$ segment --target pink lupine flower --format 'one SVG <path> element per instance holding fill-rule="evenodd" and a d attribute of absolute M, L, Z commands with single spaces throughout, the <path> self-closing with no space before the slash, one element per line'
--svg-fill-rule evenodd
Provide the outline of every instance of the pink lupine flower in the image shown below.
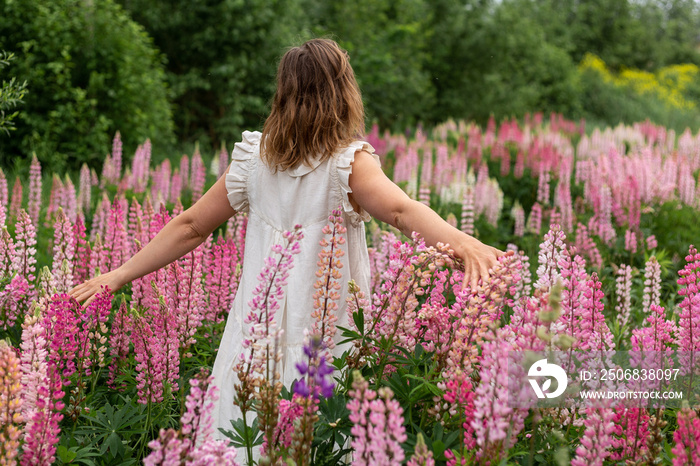
<path fill-rule="evenodd" d="M 171 283 L 177 291 L 175 296 L 171 297 L 169 304 L 173 309 L 172 313 L 178 317 L 178 332 L 180 336 L 180 347 L 185 350 L 195 343 L 194 335 L 204 319 L 205 311 L 205 294 L 202 284 L 202 263 L 204 251 L 202 245 L 185 256 L 182 261 L 182 268 L 175 262 L 169 269 L 170 280 L 177 280 Z"/>
<path fill-rule="evenodd" d="M 626 250 L 633 254 L 637 252 L 637 239 L 636 235 L 634 231 L 628 229 L 625 233 L 625 250 Z"/>
<path fill-rule="evenodd" d="M 151 187 L 151 196 L 154 200 L 156 204 L 164 203 L 168 201 L 170 197 L 171 173 L 171 162 L 167 159 L 161 163 L 155 171 L 153 175 L 153 179 Z"/>
<path fill-rule="evenodd" d="M 539 265 L 536 273 L 538 278 L 534 286 L 537 289 L 541 289 L 545 291 L 552 287 L 561 277 L 558 264 L 565 252 L 565 245 L 564 241 L 566 237 L 558 224 L 552 224 L 549 231 L 545 234 L 543 244 L 541 242 L 538 257 L 538 261 Z"/>
<path fill-rule="evenodd" d="M 81 283 L 88 279 L 90 263 L 91 249 L 86 239 L 86 230 L 82 214 L 79 214 L 74 227 L 73 235 L 74 245 L 73 243 L 74 260 L 71 272 L 74 278 L 74 283 Z"/>
<path fill-rule="evenodd" d="M 12 270 L 26 279 L 30 286 L 30 291 L 28 295 L 28 300 L 35 297 L 34 288 L 36 257 L 36 230 L 27 213 L 21 209 L 15 228 L 14 255 L 12 265 Z"/>
<path fill-rule="evenodd" d="M 610 449 L 613 445 L 613 435 L 615 428 L 614 421 L 615 413 L 613 409 L 601 403 L 590 405 L 586 410 L 586 418 L 584 421 L 585 429 L 579 445 L 576 450 L 576 455 L 571 462 L 572 466 L 602 466 L 604 461 L 610 454 Z"/>
<path fill-rule="evenodd" d="M 222 321 L 224 316 L 229 312 L 231 304 L 236 293 L 240 276 L 236 269 L 239 264 L 238 251 L 233 239 L 220 235 L 210 251 L 206 269 L 205 285 L 208 295 L 208 304 L 206 313 L 204 317 L 207 321 L 214 323 Z"/>
<path fill-rule="evenodd" d="M 530 403 L 526 402 L 518 391 L 523 389 L 524 372 L 520 373 L 515 369 L 522 369 L 517 361 L 513 361 L 513 348 L 496 334 L 494 340 L 482 344 L 483 356 L 479 373 L 480 382 L 474 393 L 474 411 L 471 423 L 476 439 L 477 449 L 477 457 L 487 461 L 499 462 L 507 457 L 507 452 L 516 442 L 518 433 L 523 429 Z"/>
<path fill-rule="evenodd" d="M 90 171 L 87 165 L 84 163 L 81 168 L 80 172 L 79 185 L 79 192 L 77 201 L 78 209 L 85 213 L 89 213 L 91 205 L 91 188 L 92 188 L 90 176 Z"/>
<path fill-rule="evenodd" d="M 70 177 L 66 173 L 63 192 L 63 196 L 61 202 L 65 214 L 70 221 L 73 222 L 76 220 L 78 212 L 78 200 L 76 192 L 75 187 Z"/>
<path fill-rule="evenodd" d="M 580 322 L 589 277 L 585 270 L 586 266 L 585 260 L 580 256 L 575 254 L 575 248 L 569 250 L 563 250 L 558 262 L 562 280 L 561 299 L 560 303 L 562 316 L 560 322 L 565 334 L 575 338 L 579 335 L 580 326 Z M 578 339 L 574 344 L 578 344 Z"/>
<path fill-rule="evenodd" d="M 542 208 L 540 204 L 536 202 L 533 206 L 530 213 L 526 226 L 526 230 L 536 235 L 540 234 L 542 223 Z"/>
<path fill-rule="evenodd" d="M 5 340 L 0 340 L 0 440 L 0 457 L 4 464 L 16 464 L 16 460 L 19 450 L 23 419 L 21 412 L 22 402 L 21 391 L 22 393 L 20 362 L 13 348 Z"/>
<path fill-rule="evenodd" d="M 642 300 L 642 309 L 645 314 L 647 314 L 651 308 L 651 305 L 660 305 L 661 285 L 661 267 L 656 257 L 652 255 L 646 263 L 644 271 L 644 286 Z"/>
<path fill-rule="evenodd" d="M 149 180 L 150 176 L 151 144 L 150 139 L 147 139 L 144 144 L 138 146 L 132 161 L 131 174 L 131 187 L 135 193 L 140 193 L 144 192 Z"/>
<path fill-rule="evenodd" d="M 314 302 L 312 314 L 314 321 L 311 332 L 320 336 L 324 346 L 329 350 L 335 347 L 334 337 L 336 333 L 335 323 L 338 319 L 337 315 L 339 295 L 338 291 L 341 289 L 342 267 L 341 257 L 345 254 L 343 246 L 345 242 L 345 234 L 347 230 L 343 225 L 342 209 L 338 208 L 333 210 L 329 218 L 330 225 L 324 226 L 323 233 L 331 238 L 322 238 L 320 242 L 321 250 L 317 264 L 319 268 L 315 275 L 319 278 L 314 284 L 315 291 L 313 295 Z"/>
<path fill-rule="evenodd" d="M 649 434 L 648 424 L 649 422 L 649 412 L 644 408 L 634 406 L 630 407 L 626 407 L 618 404 L 614 418 L 616 438 L 613 439 L 613 444 L 618 451 L 613 451 L 610 458 L 614 461 L 620 461 L 633 462 L 640 461 L 648 455 L 647 441 Z"/>
<path fill-rule="evenodd" d="M 655 235 L 650 235 L 645 239 L 647 249 L 650 250 L 656 249 L 658 245 Z"/>
<path fill-rule="evenodd" d="M 14 242 L 7 229 L 4 225 L 0 225 L 0 275 L 7 277 L 12 275 L 12 264 L 14 256 Z"/>
<path fill-rule="evenodd" d="M 632 305 L 631 301 L 632 279 L 632 267 L 624 264 L 618 269 L 616 282 L 617 302 L 615 309 L 620 327 L 624 328 L 629 321 Z"/>
<path fill-rule="evenodd" d="M 292 445 L 296 421 L 301 418 L 304 412 L 304 408 L 300 402 L 303 397 L 295 394 L 291 401 L 284 399 L 279 400 L 279 421 L 276 427 L 273 439 L 274 445 L 281 449 L 289 449 Z M 267 440 L 265 439 L 261 449 L 261 454 L 265 456 L 267 449 Z"/>
<path fill-rule="evenodd" d="M 183 457 L 185 453 L 185 449 L 182 444 L 182 441 L 178 433 L 175 429 L 161 429 L 159 433 L 159 438 L 149 442 L 148 446 L 153 450 L 144 460 L 144 466 L 181 466 Z"/>
<path fill-rule="evenodd" d="M 22 394 L 23 401 L 22 408 L 22 418 L 29 421 L 33 416 L 37 409 L 38 387 L 44 383 L 48 375 L 48 368 L 47 357 L 48 343 L 46 339 L 46 331 L 42 325 L 39 316 L 33 316 L 31 315 L 26 317 L 22 324 L 21 363 L 22 376 L 21 380 L 23 389 Z"/>
<path fill-rule="evenodd" d="M 111 156 L 107 155 L 103 164 L 102 179 L 102 187 L 106 183 L 113 185 L 117 185 L 119 182 L 121 177 L 122 163 L 122 143 L 120 134 L 117 130 L 113 140 Z"/>
<path fill-rule="evenodd" d="M 229 155 L 224 142 L 222 142 L 221 148 L 218 155 L 218 162 L 217 179 L 224 175 L 229 165 Z"/>
<path fill-rule="evenodd" d="M 468 184 L 463 197 L 460 227 L 461 231 L 472 236 L 474 233 L 474 197 L 475 195 L 473 186 Z"/>
<path fill-rule="evenodd" d="M 537 204 L 538 203 L 541 205 L 548 205 L 550 202 L 550 179 L 551 175 L 549 171 L 541 169 L 538 179 Z"/>
<path fill-rule="evenodd" d="M 514 235 L 518 237 L 522 237 L 525 232 L 525 213 L 523 208 L 520 203 L 516 201 L 511 211 L 511 214 L 514 220 Z"/>
<path fill-rule="evenodd" d="M 474 450 L 476 447 L 476 441 L 472 424 L 474 417 L 474 392 L 471 380 L 467 374 L 463 372 L 457 372 L 454 376 L 445 382 L 443 399 L 445 402 L 445 410 L 452 416 L 464 414 L 464 421 L 462 427 L 464 431 L 463 440 L 463 446 L 468 450 Z"/>
<path fill-rule="evenodd" d="M 408 460 L 407 466 L 434 466 L 435 462 L 432 451 L 429 451 L 426 444 L 422 434 L 419 433 L 417 439 L 416 448 L 415 446 L 414 455 Z"/>
<path fill-rule="evenodd" d="M 100 264 L 100 271 L 103 273 L 116 269 L 120 266 L 128 259 L 127 254 L 129 250 L 129 244 L 127 240 L 126 221 L 126 214 L 119 199 L 116 196 L 111 208 L 108 213 L 104 239 L 103 240 L 103 255 Z"/>
<path fill-rule="evenodd" d="M 109 340 L 109 345 L 111 356 L 111 362 L 109 369 L 108 384 L 114 388 L 118 388 L 117 379 L 123 372 L 124 367 L 128 361 L 127 359 L 130 353 L 131 333 L 133 324 L 132 319 L 128 311 L 125 299 L 120 305 L 117 311 L 114 315 Z M 123 384 L 120 388 L 124 388 Z"/>
<path fill-rule="evenodd" d="M 57 174 L 53 174 L 52 183 L 48 205 L 46 211 L 45 219 L 50 225 L 53 221 L 53 217 L 54 213 L 58 211 L 59 208 L 62 204 L 64 185 L 60 178 Z"/>
<path fill-rule="evenodd" d="M 29 197 L 27 210 L 30 218 L 35 225 L 39 225 L 39 216 L 42 200 L 42 187 L 41 166 L 35 154 L 33 154 L 29 172 Z"/>
<path fill-rule="evenodd" d="M 92 220 L 92 225 L 90 237 L 90 241 L 95 241 L 98 235 L 104 238 L 107 226 L 107 220 L 111 206 L 111 203 L 106 192 L 103 192 L 101 201 L 98 204 Z"/>
<path fill-rule="evenodd" d="M 584 224 L 578 223 L 576 231 L 576 238 L 575 245 L 577 250 L 588 262 L 593 268 L 601 268 L 603 263 L 601 255 L 594 241 L 589 235 L 588 229 Z"/>
<path fill-rule="evenodd" d="M 64 214 L 60 208 L 54 227 L 53 265 L 52 270 L 52 280 L 49 286 L 57 293 L 66 293 L 73 285 L 72 267 L 74 260 L 74 254 L 75 240 L 73 236 L 74 232 L 74 228 L 69 219 Z"/>
<path fill-rule="evenodd" d="M 678 427 L 673 436 L 675 444 L 672 450 L 674 457 L 672 461 L 673 466 L 695 465 L 700 464 L 700 419 L 698 419 L 697 413 L 686 405 L 677 414 Z"/>
<path fill-rule="evenodd" d="M 8 218 L 12 220 L 17 220 L 21 209 L 23 204 L 23 186 L 19 176 L 17 176 L 13 185 L 12 196 L 9 205 L 9 211 Z"/>
<path fill-rule="evenodd" d="M 700 281 L 700 254 L 692 244 L 689 248 L 689 253 L 686 257 L 686 266 L 678 272 L 680 277 L 676 282 L 682 287 L 678 290 L 678 294 L 683 297 L 679 307 L 678 330 L 677 343 L 680 351 L 679 358 L 681 365 L 681 373 L 688 373 L 688 368 L 698 367 L 696 362 L 700 348 L 700 293 L 698 288 Z M 691 385 L 695 370 L 691 370 Z"/>
<path fill-rule="evenodd" d="M 591 349 L 604 352 L 615 348 L 613 337 L 606 323 L 602 312 L 604 307 L 602 300 L 604 294 L 601 289 L 603 285 L 598 278 L 597 273 L 594 272 L 587 283 L 580 315 L 578 333 L 574 335 L 581 343 L 578 349 L 587 350 Z"/>
<path fill-rule="evenodd" d="M 10 281 L 4 289 L 0 290 L 0 329 L 6 330 L 14 326 L 17 319 L 24 315 L 29 291 L 29 285 L 24 277 L 20 275 L 15 275 Z"/>
<path fill-rule="evenodd" d="M 172 176 L 170 183 L 170 192 L 168 201 L 171 203 L 175 203 L 181 197 L 183 186 L 182 176 L 179 168 L 174 168 Z"/>
<path fill-rule="evenodd" d="M 0 167 L 0 229 L 5 226 L 6 220 L 8 214 L 7 209 L 8 204 L 9 206 L 8 185 L 7 180 L 5 175 L 2 169 Z"/>
<path fill-rule="evenodd" d="M 401 463 L 406 458 L 400 444 L 406 440 L 405 428 L 403 424 L 403 410 L 397 401 L 393 399 L 393 392 L 387 387 L 382 387 L 376 392 L 369 388 L 368 382 L 363 379 L 359 372 L 355 370 L 353 378 L 352 390 L 348 392 L 351 398 L 347 405 L 350 412 L 350 421 L 354 423 L 351 431 L 353 438 L 351 445 L 353 449 L 353 465 L 358 466 L 368 465 L 387 466 Z"/>
<path fill-rule="evenodd" d="M 192 157 L 191 164 L 191 177 L 190 186 L 192 190 L 192 202 L 196 202 L 202 195 L 206 179 L 206 168 L 204 164 L 198 147 L 197 147 Z"/>
<path fill-rule="evenodd" d="M 189 170 L 190 164 L 189 157 L 185 154 L 183 154 L 180 160 L 180 165 L 179 169 L 181 180 L 181 188 L 184 189 L 190 187 L 190 174 Z"/>

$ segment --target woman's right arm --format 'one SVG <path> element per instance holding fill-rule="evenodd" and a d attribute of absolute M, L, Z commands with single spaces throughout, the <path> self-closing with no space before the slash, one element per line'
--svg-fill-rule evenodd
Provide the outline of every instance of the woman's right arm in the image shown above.
<path fill-rule="evenodd" d="M 198 246 L 220 225 L 236 213 L 228 201 L 224 175 L 191 207 L 173 219 L 145 246 L 119 268 L 97 276 L 71 289 L 68 293 L 80 302 L 85 301 L 86 306 L 103 286 L 107 286 L 113 292 L 130 282 L 157 270 L 187 254 Z"/>

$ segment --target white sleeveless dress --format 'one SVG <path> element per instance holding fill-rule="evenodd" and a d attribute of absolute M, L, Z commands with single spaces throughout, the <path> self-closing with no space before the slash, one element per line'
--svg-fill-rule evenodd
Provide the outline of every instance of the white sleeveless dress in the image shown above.
<path fill-rule="evenodd" d="M 300 242 L 301 252 L 293 257 L 294 262 L 276 320 L 284 332 L 281 343 L 283 357 L 280 371 L 286 388 L 299 377 L 294 363 L 302 360 L 304 330 L 312 326 L 313 295 L 316 276 L 320 240 L 325 236 L 322 231 L 332 210 L 340 206 L 344 216 L 344 225 L 347 229 L 344 254 L 341 258 L 343 265 L 337 325 L 346 326 L 348 321 L 346 310 L 347 282 L 353 278 L 362 291 L 369 292 L 370 272 L 364 225 L 371 217 L 364 211 L 356 212 L 349 201 L 351 165 L 358 150 L 366 150 L 379 162 L 373 148 L 364 141 L 356 141 L 324 162 L 316 160 L 310 166 L 302 165 L 291 170 L 272 172 L 260 158 L 259 151 L 261 132 L 246 132 L 232 151 L 232 165 L 225 179 L 229 202 L 236 211 L 248 213 L 248 220 L 241 280 L 229 315 L 213 369 L 214 384 L 219 388 L 220 397 L 214 408 L 214 428 L 218 438 L 224 439 L 217 428 L 231 429 L 230 421 L 241 417 L 240 410 L 233 404 L 234 394 L 233 386 L 237 379 L 232 369 L 242 350 L 242 342 L 248 335 L 248 328 L 244 322 L 265 258 L 269 256 L 273 245 L 283 243 L 283 232 L 301 224 L 304 237 Z"/>

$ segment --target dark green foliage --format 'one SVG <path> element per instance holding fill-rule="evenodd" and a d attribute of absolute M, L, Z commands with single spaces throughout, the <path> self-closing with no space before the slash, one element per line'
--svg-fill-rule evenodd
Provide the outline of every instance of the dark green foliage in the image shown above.
<path fill-rule="evenodd" d="M 223 140 L 239 141 L 241 130 L 260 128 L 268 111 L 268 105 L 275 88 L 275 76 L 277 63 L 287 47 L 298 42 L 306 29 L 303 13 L 298 0 L 206 0 L 187 2 L 176 0 L 119 0 L 136 21 L 144 25 L 158 47 L 168 57 L 167 74 L 176 108 L 175 114 L 176 128 L 179 139 L 189 141 L 197 139 L 217 143 Z"/>
<path fill-rule="evenodd" d="M 18 81 L 26 80 L 30 90 L 17 122 L 17 130 L 12 138 L 0 140 L 0 165 L 9 166 L 12 158 L 23 157 L 35 150 L 43 166 L 56 171 L 79 166 L 85 161 L 95 167 L 109 150 L 112 137 L 117 130 L 122 132 L 126 155 L 147 138 L 153 138 L 155 145 L 172 143 L 172 122 L 160 57 L 145 32 L 125 14 L 121 8 L 110 0 L 46 0 L 16 1 L 0 1 L 0 43 L 4 49 L 16 53 L 17 59 L 12 70 Z"/>
<path fill-rule="evenodd" d="M 19 82 L 13 77 L 8 80 L 3 78 L 0 82 L 0 138 L 5 132 L 4 136 L 9 136 L 11 130 L 15 129 L 13 120 L 19 113 L 14 109 L 21 104 L 23 98 L 26 93 L 26 82 Z M 10 62 L 15 59 L 14 54 L 6 52 L 0 50 L 0 70 L 9 66 Z"/>

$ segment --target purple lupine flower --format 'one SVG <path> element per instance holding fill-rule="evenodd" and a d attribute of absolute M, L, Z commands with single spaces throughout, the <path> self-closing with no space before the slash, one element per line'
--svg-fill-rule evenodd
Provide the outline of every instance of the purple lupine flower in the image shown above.
<path fill-rule="evenodd" d="M 329 376 L 333 373 L 334 368 L 328 364 L 327 358 L 327 354 L 324 350 L 325 344 L 318 334 L 313 334 L 308 337 L 304 345 L 303 350 L 308 360 L 295 363 L 296 367 L 302 378 L 295 383 L 293 388 L 293 392 L 303 397 L 313 397 L 317 399 L 321 396 L 325 398 L 329 398 L 333 396 L 334 384 Z"/>

